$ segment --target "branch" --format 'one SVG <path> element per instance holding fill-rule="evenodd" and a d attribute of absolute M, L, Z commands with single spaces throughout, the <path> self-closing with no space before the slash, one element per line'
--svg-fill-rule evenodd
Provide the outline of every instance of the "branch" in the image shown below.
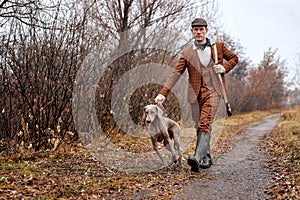
<path fill-rule="evenodd" d="M 0 5 L 0 8 L 3 8 L 4 4 L 5 4 L 9 1 L 8 0 L 4 0 Z"/>

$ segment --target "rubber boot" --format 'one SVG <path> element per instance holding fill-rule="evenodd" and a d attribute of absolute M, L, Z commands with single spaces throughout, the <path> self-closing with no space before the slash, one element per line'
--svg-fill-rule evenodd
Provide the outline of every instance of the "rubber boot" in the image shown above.
<path fill-rule="evenodd" d="M 200 168 L 205 169 L 209 168 L 212 164 L 213 166 L 213 164 L 210 154 L 208 153 L 205 157 L 204 155 L 203 161 L 199 166 Z"/>
<path fill-rule="evenodd" d="M 197 136 L 197 142 L 194 156 L 190 156 L 188 159 L 187 163 L 191 166 L 191 171 L 195 172 L 199 172 L 200 161 L 208 154 L 209 150 L 210 134 L 204 133 L 198 133 Z"/>
<path fill-rule="evenodd" d="M 210 153 L 210 143 L 209 141 L 209 146 L 208 150 L 207 155 L 204 156 L 202 163 L 200 163 L 199 167 L 203 169 L 207 169 L 208 168 L 212 165 L 213 165 L 213 164 Z M 209 140 L 210 142 L 210 139 Z"/>

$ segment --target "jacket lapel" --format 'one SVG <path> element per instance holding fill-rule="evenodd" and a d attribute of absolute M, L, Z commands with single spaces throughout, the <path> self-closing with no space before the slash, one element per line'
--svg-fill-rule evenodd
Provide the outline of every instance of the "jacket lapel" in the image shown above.
<path fill-rule="evenodd" d="M 217 48 L 217 45 L 215 43 L 210 46 L 211 50 L 211 58 L 214 62 L 215 60 L 215 56 L 214 51 L 213 47 L 214 49 L 214 45 L 216 45 Z"/>
<path fill-rule="evenodd" d="M 199 57 L 197 51 L 197 49 L 193 46 L 195 45 L 191 45 L 189 51 L 190 52 L 186 54 L 188 55 L 186 58 L 189 63 L 193 66 L 193 68 L 199 72 L 200 72 L 200 62 Z"/>

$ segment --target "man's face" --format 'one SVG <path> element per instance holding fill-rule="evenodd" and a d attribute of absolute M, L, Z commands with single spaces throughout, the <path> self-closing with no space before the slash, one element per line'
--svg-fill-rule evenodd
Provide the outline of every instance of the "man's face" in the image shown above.
<path fill-rule="evenodd" d="M 199 43 L 203 43 L 205 41 L 206 35 L 208 31 L 207 27 L 203 26 L 195 26 L 197 27 L 193 27 L 191 30 L 192 33 L 195 40 Z"/>

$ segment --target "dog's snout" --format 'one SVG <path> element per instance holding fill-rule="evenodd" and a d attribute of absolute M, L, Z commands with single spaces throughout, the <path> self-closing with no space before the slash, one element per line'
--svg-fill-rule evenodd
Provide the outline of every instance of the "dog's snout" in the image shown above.
<path fill-rule="evenodd" d="M 148 124 L 152 121 L 150 120 L 146 120 L 146 124 L 147 122 Z"/>

